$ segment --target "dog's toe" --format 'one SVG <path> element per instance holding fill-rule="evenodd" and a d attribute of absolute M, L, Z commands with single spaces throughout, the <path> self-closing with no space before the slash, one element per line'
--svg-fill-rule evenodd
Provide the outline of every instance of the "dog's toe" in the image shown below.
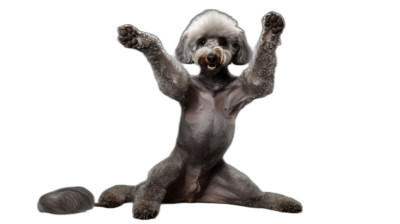
<path fill-rule="evenodd" d="M 264 18 L 264 24 L 265 28 L 269 30 L 270 29 L 273 34 L 278 34 L 282 32 L 285 24 L 284 23 L 283 17 L 279 14 L 275 12 L 269 12 Z"/>
<path fill-rule="evenodd" d="M 120 43 L 126 47 L 131 48 L 137 45 L 138 43 L 137 37 L 138 33 L 138 29 L 135 27 L 129 24 L 128 24 L 118 27 L 118 31 L 119 35 L 118 39 Z"/>

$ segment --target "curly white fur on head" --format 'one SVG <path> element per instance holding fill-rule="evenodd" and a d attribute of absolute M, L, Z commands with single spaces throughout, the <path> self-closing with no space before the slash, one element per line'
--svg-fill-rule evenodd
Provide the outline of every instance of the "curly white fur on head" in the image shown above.
<path fill-rule="evenodd" d="M 221 55 L 225 66 L 232 62 L 239 65 L 247 63 L 250 59 L 251 52 L 246 40 L 243 30 L 238 27 L 236 20 L 229 16 L 216 10 L 207 10 L 198 15 L 192 20 L 187 28 L 184 32 L 176 49 L 176 54 L 179 61 L 190 64 L 196 62 L 202 54 L 198 50 L 199 40 L 211 38 L 224 38 L 228 43 L 224 53 L 223 49 Z"/>

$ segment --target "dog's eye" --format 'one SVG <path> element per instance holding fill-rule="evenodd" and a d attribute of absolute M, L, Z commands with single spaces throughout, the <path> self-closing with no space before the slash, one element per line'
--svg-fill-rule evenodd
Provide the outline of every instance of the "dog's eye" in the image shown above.
<path fill-rule="evenodd" d="M 220 45 L 222 46 L 226 46 L 227 44 L 228 43 L 224 40 L 220 40 Z"/>
<path fill-rule="evenodd" d="M 203 46 L 205 45 L 206 41 L 207 40 L 202 39 L 204 40 L 202 40 L 198 43 Z"/>

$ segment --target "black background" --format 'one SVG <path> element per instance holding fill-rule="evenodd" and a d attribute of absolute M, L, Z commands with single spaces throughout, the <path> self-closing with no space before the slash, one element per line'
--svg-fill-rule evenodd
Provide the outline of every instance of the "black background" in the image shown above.
<path fill-rule="evenodd" d="M 225 157 L 227 162 L 246 174 L 264 191 L 278 192 L 299 200 L 304 205 L 304 213 L 295 215 L 223 205 L 163 205 L 159 216 L 154 222 L 227 221 L 268 222 L 272 220 L 297 222 L 310 220 L 316 217 L 316 209 L 322 208 L 316 199 L 322 196 L 320 191 L 333 186 L 321 180 L 330 171 L 319 169 L 328 151 L 333 148 L 335 143 L 326 141 L 326 126 L 335 122 L 329 114 L 335 109 L 329 107 L 324 74 L 318 42 L 319 37 L 313 39 L 309 36 L 317 34 L 316 25 L 306 26 L 316 15 L 309 13 L 309 6 L 302 4 L 296 5 L 264 3 L 233 5 L 227 3 L 218 5 L 208 2 L 189 1 L 184 3 L 135 3 L 115 5 L 101 4 L 89 5 L 53 5 L 48 9 L 38 10 L 31 33 L 33 45 L 25 56 L 32 72 L 25 78 L 27 86 L 22 105 L 25 111 L 23 131 L 26 137 L 21 141 L 29 146 L 25 154 L 34 165 L 28 170 L 33 192 L 29 192 L 29 203 L 24 207 L 34 213 L 35 219 L 42 223 L 78 222 L 89 221 L 94 223 L 133 222 L 130 204 L 114 210 L 95 209 L 83 214 L 68 216 L 56 216 L 38 213 L 36 207 L 38 198 L 43 194 L 56 189 L 69 186 L 83 186 L 94 193 L 96 200 L 102 191 L 116 184 L 136 184 L 146 179 L 149 169 L 169 155 L 174 146 L 180 113 L 179 105 L 160 92 L 149 64 L 141 53 L 123 48 L 117 41 L 117 26 L 131 24 L 142 31 L 154 34 L 159 38 L 167 53 L 173 55 L 183 32 L 193 17 L 207 9 L 217 9 L 233 17 L 244 31 L 253 54 L 262 30 L 261 20 L 269 11 L 276 11 L 284 17 L 287 25 L 281 38 L 282 44 L 277 51 L 278 65 L 276 71 L 275 88 L 272 95 L 254 102 L 241 111 L 236 122 L 235 138 Z M 248 66 L 239 67 L 231 66 L 229 70 L 238 75 Z M 185 65 L 191 74 L 197 74 L 198 67 Z"/>

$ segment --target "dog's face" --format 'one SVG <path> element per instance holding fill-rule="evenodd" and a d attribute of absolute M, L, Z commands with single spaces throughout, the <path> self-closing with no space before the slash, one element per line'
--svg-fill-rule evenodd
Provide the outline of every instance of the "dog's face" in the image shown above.
<path fill-rule="evenodd" d="M 209 10 L 200 14 L 193 19 L 183 34 L 176 50 L 177 58 L 183 63 L 192 64 L 190 63 L 195 63 L 199 65 L 209 74 L 216 74 L 222 68 L 228 65 L 232 62 L 238 65 L 246 64 L 250 59 L 250 51 L 243 30 L 237 27 L 237 22 L 227 15 L 215 10 Z"/>
<path fill-rule="evenodd" d="M 208 74 L 216 74 L 221 68 L 226 66 L 232 62 L 232 56 L 236 54 L 237 49 L 233 45 L 232 43 L 228 43 L 227 39 L 223 37 L 219 37 L 207 38 L 204 37 L 199 39 L 195 50 L 192 55 L 192 61 L 197 64 L 201 66 Z"/>

